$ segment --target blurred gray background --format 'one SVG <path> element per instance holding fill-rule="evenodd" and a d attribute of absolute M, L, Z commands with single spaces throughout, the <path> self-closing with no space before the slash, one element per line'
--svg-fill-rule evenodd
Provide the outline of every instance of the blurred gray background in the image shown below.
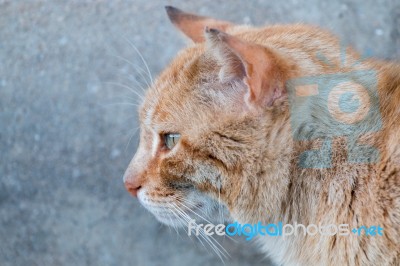
<path fill-rule="evenodd" d="M 163 6 L 167 4 L 189 11 L 233 21 L 237 23 L 265 24 L 299 22 L 311 23 L 332 30 L 347 43 L 356 46 L 361 52 L 382 58 L 395 59 L 400 57 L 400 2 L 396 0 L 337 1 L 301 0 L 275 1 L 270 0 L 256 1 L 155 1 L 0 1 L 0 265 L 223 265 L 210 248 L 205 248 L 196 240 L 161 225 L 123 189 L 122 175 L 135 150 L 138 140 L 135 103 L 138 97 L 129 88 L 141 93 L 140 87 L 146 88 L 146 77 L 142 71 L 144 65 L 134 46 L 140 51 L 148 64 L 152 75 L 156 76 L 185 44 L 185 40 L 168 21 Z M 228 265 L 269 265 L 269 261 L 258 253 L 254 244 L 223 241 L 223 245 L 229 250 L 232 257 L 224 262 Z"/>

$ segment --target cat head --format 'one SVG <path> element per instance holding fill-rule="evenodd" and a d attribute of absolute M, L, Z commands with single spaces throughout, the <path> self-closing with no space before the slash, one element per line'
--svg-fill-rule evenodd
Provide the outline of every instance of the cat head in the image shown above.
<path fill-rule="evenodd" d="M 235 26 L 230 23 L 209 18 L 186 13 L 172 7 L 167 7 L 167 12 L 172 23 L 195 43 L 183 50 L 161 74 L 156 81 L 148 90 L 140 109 L 140 143 L 136 153 L 124 175 L 126 189 L 163 223 L 176 226 L 183 225 L 190 217 L 197 218 L 197 214 L 211 217 L 217 210 L 226 209 L 232 216 L 237 216 L 249 209 L 256 187 L 250 183 L 266 170 L 261 167 L 269 145 L 265 140 L 270 133 L 269 129 L 277 122 L 276 113 L 285 98 L 284 80 L 286 75 L 281 60 L 273 51 L 246 39 L 246 33 L 252 30 L 248 27 Z"/>

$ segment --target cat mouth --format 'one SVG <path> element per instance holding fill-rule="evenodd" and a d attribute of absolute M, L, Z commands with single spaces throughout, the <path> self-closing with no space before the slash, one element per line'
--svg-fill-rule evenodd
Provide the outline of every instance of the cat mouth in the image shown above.
<path fill-rule="evenodd" d="M 178 208 L 174 208 L 172 209 L 166 208 L 161 212 L 157 212 L 153 210 L 149 210 L 155 217 L 158 221 L 166 225 L 176 227 L 181 227 L 187 225 L 188 221 L 195 218 L 196 215 L 193 215 L 193 210 L 180 207 Z"/>
<path fill-rule="evenodd" d="M 177 202 L 167 201 L 153 201 L 147 198 L 141 199 L 139 198 L 140 202 L 142 206 L 146 208 L 149 212 L 153 214 L 158 221 L 169 226 L 178 227 L 186 226 L 188 222 L 193 219 L 198 219 L 203 216 L 206 205 L 201 202 L 194 202 L 186 205 L 182 205 Z"/>
<path fill-rule="evenodd" d="M 160 222 L 167 225 L 172 226 L 178 226 L 183 223 L 182 222 L 176 207 L 172 207 L 174 206 L 174 204 L 166 202 L 162 204 L 155 202 L 150 201 L 152 200 L 143 200 L 145 201 L 140 201 L 142 206 L 148 211 Z"/>

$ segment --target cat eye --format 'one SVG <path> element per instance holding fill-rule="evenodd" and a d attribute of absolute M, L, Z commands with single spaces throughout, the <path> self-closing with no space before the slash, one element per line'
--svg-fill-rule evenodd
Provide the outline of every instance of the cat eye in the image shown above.
<path fill-rule="evenodd" d="M 168 133 L 163 135 L 164 141 L 165 146 L 170 150 L 177 144 L 180 138 L 180 134 L 178 133 Z"/>

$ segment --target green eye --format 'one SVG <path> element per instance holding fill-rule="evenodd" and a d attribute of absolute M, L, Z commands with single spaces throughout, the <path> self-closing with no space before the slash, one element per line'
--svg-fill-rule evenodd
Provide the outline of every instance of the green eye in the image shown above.
<path fill-rule="evenodd" d="M 164 134 L 164 142 L 166 147 L 171 150 L 178 142 L 180 138 L 180 134 L 178 133 L 167 133 L 169 134 Z"/>

